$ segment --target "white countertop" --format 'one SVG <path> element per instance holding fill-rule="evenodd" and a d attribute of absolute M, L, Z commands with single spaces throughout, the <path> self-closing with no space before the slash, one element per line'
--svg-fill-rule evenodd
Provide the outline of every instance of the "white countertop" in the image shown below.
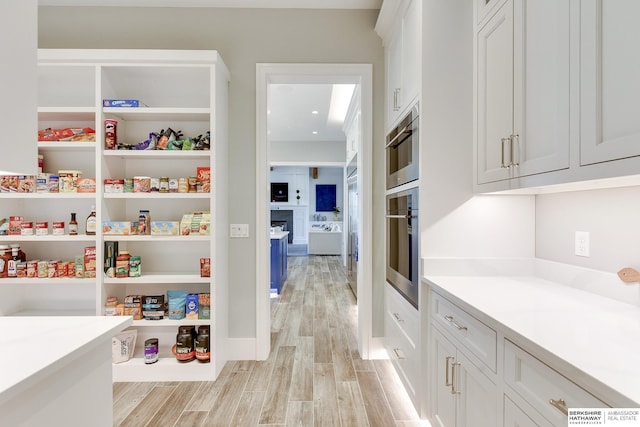
<path fill-rule="evenodd" d="M 98 316 L 50 317 L 8 317 L 0 317 L 0 368 L 0 403 L 7 401 L 21 392 L 45 379 L 62 367 L 92 350 L 96 344 L 108 336 L 108 339 L 132 323 L 132 317 L 125 316 L 102 317 Z"/>
<path fill-rule="evenodd" d="M 442 275 L 425 278 L 435 291 L 457 303 L 491 327 L 506 330 L 506 336 L 515 334 L 519 341 L 528 343 L 545 357 L 559 365 L 567 376 L 580 385 L 601 391 L 603 400 L 614 405 L 626 404 L 633 407 L 640 404 L 640 307 L 622 302 L 534 276 L 448 276 Z"/>
<path fill-rule="evenodd" d="M 290 233 L 287 231 L 278 231 L 280 232 L 276 232 L 270 233 L 270 239 L 281 239 L 286 237 Z"/>

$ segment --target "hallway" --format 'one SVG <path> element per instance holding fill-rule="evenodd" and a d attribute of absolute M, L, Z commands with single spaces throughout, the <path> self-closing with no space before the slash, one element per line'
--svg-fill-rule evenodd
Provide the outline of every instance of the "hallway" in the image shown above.
<path fill-rule="evenodd" d="M 345 273 L 339 257 L 329 256 L 289 257 L 288 279 L 279 298 L 273 298 L 271 307 L 272 327 L 272 352 L 266 361 L 229 361 L 216 382 L 136 383 L 114 383 L 114 426 L 328 426 L 417 427 L 423 425 L 419 420 L 389 361 L 385 360 L 367 361 L 359 358 L 356 344 L 357 310 L 354 297 L 346 282 Z"/>

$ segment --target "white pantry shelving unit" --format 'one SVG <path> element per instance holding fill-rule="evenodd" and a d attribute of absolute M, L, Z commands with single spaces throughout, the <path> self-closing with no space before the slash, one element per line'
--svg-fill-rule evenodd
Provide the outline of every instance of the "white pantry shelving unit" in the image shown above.
<path fill-rule="evenodd" d="M 168 290 L 183 290 L 193 293 L 211 293 L 211 320 L 135 320 L 132 326 L 138 333 L 134 357 L 128 362 L 114 365 L 114 381 L 175 381 L 214 380 L 226 362 L 225 343 L 227 336 L 227 169 L 227 109 L 229 72 L 216 51 L 118 50 L 43 50 L 39 51 L 38 81 L 39 87 L 38 128 L 90 127 L 96 130 L 96 142 L 38 142 L 39 152 L 45 156 L 44 172 L 56 172 L 61 169 L 81 170 L 84 177 L 96 177 L 96 193 L 0 193 L 0 218 L 18 214 L 31 221 L 69 221 L 71 211 L 77 213 L 80 236 L 0 236 L 0 243 L 19 242 L 30 259 L 54 259 L 71 260 L 88 246 L 96 246 L 98 273 L 96 279 L 1 279 L 0 315 L 69 315 L 88 314 L 103 315 L 106 297 L 117 296 L 121 302 L 126 295 L 166 295 Z M 96 235 L 84 235 L 84 221 L 92 205 L 96 205 L 97 221 L 136 221 L 140 209 L 149 209 L 152 220 L 179 221 L 183 214 L 194 211 L 211 211 L 210 236 L 114 236 L 103 234 L 100 226 Z M 103 179 L 145 176 L 189 177 L 196 174 L 196 167 L 211 167 L 211 193 L 103 193 Z M 117 142 L 132 144 L 145 140 L 149 133 L 171 128 L 191 138 L 211 131 L 210 151 L 137 151 L 104 149 L 104 123 L 106 119 L 117 119 Z M 179 325 L 210 325 L 211 363 L 177 362 L 171 351 Z M 105 241 L 117 241 L 120 249 L 142 257 L 142 277 L 121 279 L 103 277 L 102 265 Z M 144 365 L 144 340 L 159 338 L 160 361 L 152 365 Z M 102 99 L 138 99 L 149 107 L 132 108 L 102 107 Z M 199 259 L 211 257 L 211 278 L 199 277 Z"/>

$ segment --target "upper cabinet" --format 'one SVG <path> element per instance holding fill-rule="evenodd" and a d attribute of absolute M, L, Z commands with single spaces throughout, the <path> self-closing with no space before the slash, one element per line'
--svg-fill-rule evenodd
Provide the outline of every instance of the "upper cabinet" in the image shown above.
<path fill-rule="evenodd" d="M 640 110 L 636 101 L 640 96 L 640 58 L 634 44 L 640 34 L 632 17 L 640 13 L 640 3 L 632 0 L 603 1 L 589 0 L 574 2 L 567 0 L 476 0 L 474 150 L 474 188 L 477 193 L 540 187 L 564 183 L 558 190 L 574 188 L 573 184 L 580 183 L 581 188 L 598 188 L 620 185 L 620 178 L 624 179 L 624 185 L 638 185 L 640 166 L 640 125 L 637 120 Z"/>
<path fill-rule="evenodd" d="M 382 38 L 385 48 L 386 89 L 385 110 L 385 128 L 390 128 L 416 101 L 419 95 L 421 70 L 420 62 L 421 18 L 421 1 L 415 0 L 403 0 L 399 6 L 391 5 L 391 2 L 384 2 L 375 29 Z"/>
<path fill-rule="evenodd" d="M 481 184 L 552 171 L 569 167 L 569 0 L 545 0 L 539 1 L 509 0 L 504 3 L 477 29 L 476 46 L 476 132 L 475 136 L 476 184 Z M 481 8 L 478 13 L 485 11 L 494 0 Z"/>
<path fill-rule="evenodd" d="M 580 5 L 580 139 L 580 165 L 587 165 L 640 155 L 640 122 L 638 118 L 640 114 L 640 56 L 637 51 L 637 42 L 639 34 L 636 17 L 640 14 L 640 2 L 633 0 L 604 1 L 600 0 L 581 0 Z"/>

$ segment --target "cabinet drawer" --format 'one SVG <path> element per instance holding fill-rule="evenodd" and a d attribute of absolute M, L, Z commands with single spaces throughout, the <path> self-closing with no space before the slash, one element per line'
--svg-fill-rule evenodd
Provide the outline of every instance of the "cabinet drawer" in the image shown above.
<path fill-rule="evenodd" d="M 385 344 L 389 354 L 390 359 L 396 368 L 398 374 L 406 388 L 408 393 L 415 402 L 416 391 L 419 389 L 417 381 L 421 378 L 419 369 L 420 363 L 419 350 L 413 342 L 402 332 L 397 323 L 393 322 L 389 322 L 385 325 L 386 331 Z"/>
<path fill-rule="evenodd" d="M 569 408 L 601 408 L 609 406 L 554 370 L 508 340 L 505 340 L 504 359 L 504 375 L 505 383 L 534 407 L 537 411 L 554 425 L 567 425 L 567 416 L 562 412 Z"/>
<path fill-rule="evenodd" d="M 440 324 L 454 337 L 459 341 L 494 372 L 496 372 L 497 361 L 496 360 L 496 349 L 497 343 L 496 332 L 443 297 L 436 293 L 432 293 L 432 316 L 436 323 Z"/>
<path fill-rule="evenodd" d="M 412 343 L 415 348 L 418 344 L 420 333 L 420 329 L 419 312 L 409 303 L 395 290 L 388 284 L 386 286 L 386 298 L 385 323 L 392 322 L 396 324 L 399 329 Z"/>

